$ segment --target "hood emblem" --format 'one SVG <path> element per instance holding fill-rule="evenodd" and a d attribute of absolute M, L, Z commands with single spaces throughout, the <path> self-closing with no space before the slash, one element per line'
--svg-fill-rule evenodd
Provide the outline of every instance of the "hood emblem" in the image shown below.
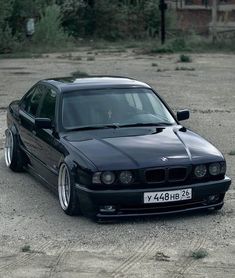
<path fill-rule="evenodd" d="M 164 157 L 161 157 L 161 160 L 164 162 L 168 161 L 168 158 Z"/>

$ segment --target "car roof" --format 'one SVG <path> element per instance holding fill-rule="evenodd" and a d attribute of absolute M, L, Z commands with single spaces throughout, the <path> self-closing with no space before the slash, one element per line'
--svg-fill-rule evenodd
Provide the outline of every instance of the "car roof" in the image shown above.
<path fill-rule="evenodd" d="M 57 88 L 60 92 L 73 91 L 81 89 L 91 89 L 98 88 L 96 89 L 107 88 L 124 88 L 139 87 L 150 88 L 150 86 L 145 83 L 136 80 L 131 78 L 115 76 L 88 76 L 84 77 L 64 77 L 60 78 L 46 79 L 39 82 L 46 84 L 44 83 L 50 84 Z"/>

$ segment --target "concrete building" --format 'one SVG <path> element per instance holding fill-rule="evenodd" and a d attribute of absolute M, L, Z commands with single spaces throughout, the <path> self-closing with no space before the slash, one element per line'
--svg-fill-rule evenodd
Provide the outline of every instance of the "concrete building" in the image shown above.
<path fill-rule="evenodd" d="M 208 34 L 214 27 L 218 33 L 231 33 L 235 32 L 235 0 L 217 0 L 217 4 L 213 9 L 213 4 L 215 5 L 215 1 L 214 3 L 213 0 L 171 0 L 166 1 L 171 8 L 176 9 L 178 21 L 178 28 L 185 31 L 193 30 L 197 33 Z"/>

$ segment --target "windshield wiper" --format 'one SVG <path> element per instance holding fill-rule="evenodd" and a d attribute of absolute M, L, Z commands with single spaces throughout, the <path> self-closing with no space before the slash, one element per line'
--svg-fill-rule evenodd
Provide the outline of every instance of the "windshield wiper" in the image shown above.
<path fill-rule="evenodd" d="M 104 129 L 109 129 L 114 128 L 112 129 L 127 127 L 136 127 L 153 126 L 169 126 L 173 125 L 172 123 L 164 122 L 159 122 L 157 123 L 141 123 L 123 124 L 115 123 L 111 124 L 99 125 L 93 125 L 81 126 L 74 128 L 66 129 L 69 131 L 87 130 Z"/>
<path fill-rule="evenodd" d="M 104 125 L 93 125 L 81 126 L 74 128 L 69 128 L 68 131 L 86 130 L 102 129 L 117 128 L 119 128 L 119 125 L 117 124 L 108 124 Z"/>
<path fill-rule="evenodd" d="M 159 122 L 157 123 L 137 123 L 129 124 L 119 125 L 120 128 L 125 127 L 135 127 L 150 126 L 170 126 L 174 124 L 167 122 Z"/>

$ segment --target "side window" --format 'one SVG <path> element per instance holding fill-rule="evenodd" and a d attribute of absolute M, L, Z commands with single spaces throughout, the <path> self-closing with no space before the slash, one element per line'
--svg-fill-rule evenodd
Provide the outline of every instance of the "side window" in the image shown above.
<path fill-rule="evenodd" d="M 32 89 L 32 90 L 24 99 L 21 105 L 21 109 L 22 109 L 29 114 L 35 117 L 43 94 L 39 86 L 37 86 Z"/>
<path fill-rule="evenodd" d="M 56 99 L 56 95 L 57 95 L 55 91 L 49 88 L 45 87 L 43 87 L 43 89 L 45 92 L 45 96 L 42 103 L 41 108 L 39 112 L 39 117 L 42 118 L 50 118 L 53 122 L 55 115 L 55 111 Z"/>

